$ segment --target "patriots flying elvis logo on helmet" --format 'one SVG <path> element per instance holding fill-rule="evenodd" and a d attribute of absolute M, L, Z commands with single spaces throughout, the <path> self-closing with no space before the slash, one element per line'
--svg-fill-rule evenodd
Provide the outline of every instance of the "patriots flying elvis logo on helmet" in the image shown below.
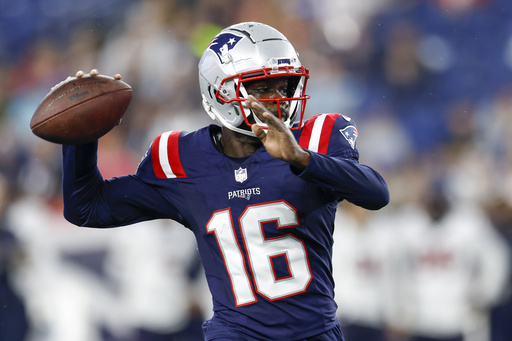
<path fill-rule="evenodd" d="M 349 143 L 353 150 L 355 147 L 355 143 L 358 136 L 358 132 L 356 128 L 354 126 L 350 125 L 340 131 L 341 133 Z"/>
<path fill-rule="evenodd" d="M 208 47 L 210 49 L 216 53 L 219 59 L 223 64 L 229 62 L 228 53 L 231 49 L 235 47 L 236 45 L 243 37 L 230 33 L 219 34 L 216 38 L 214 38 Z"/>

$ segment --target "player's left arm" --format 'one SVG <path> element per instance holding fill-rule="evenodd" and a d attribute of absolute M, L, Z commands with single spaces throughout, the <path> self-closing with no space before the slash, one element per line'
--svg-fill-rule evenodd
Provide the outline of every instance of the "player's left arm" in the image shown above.
<path fill-rule="evenodd" d="M 297 170 L 293 171 L 300 177 L 305 180 L 323 187 L 327 187 L 339 195 L 340 198 L 367 209 L 377 210 L 387 205 L 390 199 L 388 187 L 382 176 L 376 171 L 370 167 L 359 163 L 356 159 L 332 156 L 311 152 L 311 158 L 307 168 L 301 172 Z"/>
<path fill-rule="evenodd" d="M 268 153 L 276 158 L 290 163 L 293 172 L 305 180 L 339 193 L 340 197 L 366 209 L 380 209 L 389 203 L 389 192 L 386 182 L 380 174 L 369 166 L 363 165 L 358 162 L 358 153 L 356 149 L 354 131 L 357 135 L 356 127 L 340 115 L 336 118 L 331 130 L 325 132 L 330 135 L 323 153 L 306 149 L 301 147 L 289 129 L 285 126 L 283 122 L 269 112 L 255 99 L 249 96 L 247 103 L 261 121 L 267 124 L 269 128 L 266 132 L 258 125 L 252 125 L 252 130 L 264 145 Z"/>

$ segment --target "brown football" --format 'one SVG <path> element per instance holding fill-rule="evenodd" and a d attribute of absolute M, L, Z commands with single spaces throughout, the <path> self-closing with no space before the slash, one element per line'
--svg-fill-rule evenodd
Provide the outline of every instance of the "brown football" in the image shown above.
<path fill-rule="evenodd" d="M 93 141 L 104 135 L 118 124 L 128 107 L 132 97 L 132 90 L 131 86 L 120 80 L 120 76 L 111 77 L 92 73 L 77 77 L 71 77 L 53 87 L 41 102 L 32 117 L 30 124 L 33 133 L 41 138 L 54 143 L 74 145 L 81 144 Z"/>

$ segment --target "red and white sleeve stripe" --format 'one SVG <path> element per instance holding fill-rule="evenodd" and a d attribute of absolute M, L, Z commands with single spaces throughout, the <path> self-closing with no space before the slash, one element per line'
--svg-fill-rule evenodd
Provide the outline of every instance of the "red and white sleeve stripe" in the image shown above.
<path fill-rule="evenodd" d="M 187 177 L 182 166 L 179 154 L 179 141 L 180 131 L 170 131 L 162 134 L 155 139 L 151 148 L 151 154 L 153 165 L 153 169 L 157 177 L 162 179 L 169 178 L 176 178 Z"/>
<path fill-rule="evenodd" d="M 330 114 L 323 114 L 317 115 L 308 120 L 303 128 L 301 136 L 299 140 L 299 145 L 303 148 L 323 154 L 326 154 L 328 150 L 329 142 L 333 126 L 336 120 L 341 114 L 332 113 Z"/>

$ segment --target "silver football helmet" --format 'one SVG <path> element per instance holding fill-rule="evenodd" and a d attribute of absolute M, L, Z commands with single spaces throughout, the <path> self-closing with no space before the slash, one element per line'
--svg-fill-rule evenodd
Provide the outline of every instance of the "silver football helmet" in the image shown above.
<path fill-rule="evenodd" d="M 254 22 L 246 22 L 227 27 L 218 34 L 210 43 L 204 52 L 199 63 L 199 80 L 203 107 L 212 119 L 217 119 L 221 124 L 234 131 L 251 136 L 255 136 L 249 127 L 255 122 L 264 128 L 268 128 L 243 104 L 248 96 L 244 83 L 274 77 L 288 77 L 288 89 L 283 98 L 261 99 L 259 101 L 273 101 L 279 108 L 279 116 L 292 130 L 302 127 L 306 102 L 309 97 L 305 94 L 306 84 L 309 77 L 309 72 L 299 61 L 298 54 L 285 36 L 275 29 L 267 25 Z"/>

